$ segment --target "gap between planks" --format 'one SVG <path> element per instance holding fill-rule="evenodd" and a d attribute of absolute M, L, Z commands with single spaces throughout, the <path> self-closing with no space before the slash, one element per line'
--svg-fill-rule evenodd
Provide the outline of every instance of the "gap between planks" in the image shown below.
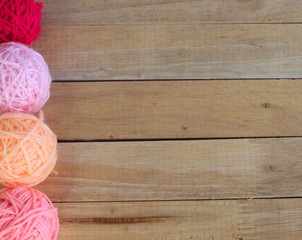
<path fill-rule="evenodd" d="M 239 198 L 222 198 L 212 199 L 214 198 L 209 199 L 203 198 L 205 199 L 180 199 L 176 200 L 170 199 L 164 200 L 166 199 L 158 200 L 128 200 L 122 201 L 124 200 L 114 201 L 115 200 L 109 201 L 51 201 L 55 204 L 66 204 L 70 203 L 83 204 L 87 204 L 94 203 L 92 204 L 101 203 L 146 203 L 167 202 L 194 202 L 215 201 L 241 201 L 248 200 L 246 201 L 259 200 L 276 200 L 297 199 L 302 199 L 302 196 L 289 196 L 285 197 L 257 197 L 243 198 L 245 197 Z"/>
<path fill-rule="evenodd" d="M 72 140 L 58 140 L 58 143 L 94 143 L 113 142 L 111 143 L 118 142 L 153 142 L 174 141 L 201 141 L 205 140 L 210 141 L 229 140 L 252 139 L 273 139 L 294 138 L 301 138 L 302 136 L 266 136 L 262 137 L 237 137 L 217 138 L 175 138 L 173 139 L 169 138 L 165 138 L 155 139 L 157 138 L 151 139 L 120 139 L 100 140 L 96 139 L 88 140 L 76 140 L 78 139 Z"/>

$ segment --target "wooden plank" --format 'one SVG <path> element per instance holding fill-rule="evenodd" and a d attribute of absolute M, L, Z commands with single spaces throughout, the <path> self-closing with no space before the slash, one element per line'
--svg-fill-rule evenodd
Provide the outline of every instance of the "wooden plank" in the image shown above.
<path fill-rule="evenodd" d="M 298 22 L 302 22 L 301 12 L 302 12 L 301 0 L 254 0 L 250 1 L 234 0 L 197 0 L 126 0 L 117 0 L 113 1 L 99 0 L 74 0 L 70 1 L 58 0 L 44 0 L 45 5 L 44 12 L 43 25 L 93 25 L 116 24 L 164 24 L 187 23 L 278 23 L 283 22 L 287 23 Z"/>
<path fill-rule="evenodd" d="M 108 82 L 54 83 L 52 87 L 52 96 L 45 109 L 46 115 L 46 121 L 55 132 L 61 140 L 157 139 L 211 138 L 242 137 L 277 136 L 302 136 L 302 80 L 297 80 L 235 81 L 228 80 L 226 81 L 198 81 Z"/>
<path fill-rule="evenodd" d="M 261 239 L 270 240 L 282 240 L 286 239 L 295 240 L 300 240 L 302 237 L 302 203 L 301 199 L 282 199 L 284 200 L 218 201 L 194 202 L 148 202 L 126 203 L 81 203 L 77 204 L 73 203 L 57 204 L 60 210 L 62 224 L 59 239 L 66 240 L 96 240 L 94 239 L 103 240 L 107 239 L 122 240 L 224 240 L 257 240 Z"/>
<path fill-rule="evenodd" d="M 33 46 L 46 57 L 55 80 L 122 80 L 145 79 L 215 79 L 268 78 L 302 78 L 302 25 L 298 24 L 293 25 L 267 24 L 262 25 L 256 24 L 234 24 L 230 25 L 220 24 L 210 25 L 123 25 L 101 26 L 80 26 L 70 27 L 62 26 L 44 27 L 40 40 Z"/>
<path fill-rule="evenodd" d="M 85 143 L 60 143 L 59 148 L 59 157 L 56 169 L 59 175 L 54 175 L 48 178 L 39 188 L 50 196 L 53 200 L 62 202 L 87 201 L 121 201 L 144 200 L 171 200 L 204 199 L 247 198 L 302 196 L 301 186 L 302 182 L 302 138 L 291 138 L 287 139 L 263 139 L 191 141 L 119 142 Z"/>

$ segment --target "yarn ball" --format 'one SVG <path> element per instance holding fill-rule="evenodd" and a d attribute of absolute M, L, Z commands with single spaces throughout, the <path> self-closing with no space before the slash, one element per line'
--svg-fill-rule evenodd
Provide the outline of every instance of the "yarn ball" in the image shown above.
<path fill-rule="evenodd" d="M 11 41 L 23 43 L 29 45 L 37 39 L 40 33 L 41 28 L 40 24 L 42 15 L 42 11 L 43 3 L 37 3 L 33 0 L 0 0 L 0 43 L 9 42 Z"/>
<path fill-rule="evenodd" d="M 39 119 L 32 115 L 20 113 L 7 113 L 0 116 L 0 184 L 10 187 L 24 187 L 33 186 L 43 181 L 53 171 L 57 158 L 57 137 L 43 121 L 43 114 L 41 111 Z"/>
<path fill-rule="evenodd" d="M 0 113 L 11 112 L 33 113 L 39 111 L 48 99 L 50 94 L 50 90 L 51 78 L 48 67 L 42 56 L 31 48 L 19 43 L 10 42 L 8 43 L 0 44 Z"/>
<path fill-rule="evenodd" d="M 12 189 L 9 188 L 0 190 L 0 240 L 56 240 L 58 235 L 59 227 L 59 219 L 57 210 L 47 196 L 38 190 L 30 188 L 18 188 Z"/>

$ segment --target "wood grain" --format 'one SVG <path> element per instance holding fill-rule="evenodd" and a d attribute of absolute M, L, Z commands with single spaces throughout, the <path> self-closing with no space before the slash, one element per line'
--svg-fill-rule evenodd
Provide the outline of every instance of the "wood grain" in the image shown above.
<path fill-rule="evenodd" d="M 164 24 L 187 23 L 282 23 L 302 22 L 301 14 L 302 10 L 301 0 L 251 0 L 247 1 L 237 0 L 149 0 L 116 0 L 112 1 L 100 0 L 73 0 L 69 1 L 59 0 L 44 0 L 44 25 L 94 25 L 117 24 Z"/>
<path fill-rule="evenodd" d="M 55 173 L 37 187 L 48 195 L 59 209 L 61 225 L 59 240 L 260 240 L 298 240 L 302 239 L 302 113 L 302 5 L 300 0 L 98 0 L 44 0 L 42 36 L 33 46 L 46 58 L 55 82 L 52 86 L 52 96 L 45 109 L 46 121 L 60 138 L 58 161 Z"/>
<path fill-rule="evenodd" d="M 298 80 L 234 81 L 178 81 L 110 82 L 54 83 L 52 87 L 52 96 L 45 109 L 46 121 L 61 140 L 94 140 L 141 139 L 169 139 L 244 137 L 289 136 L 302 136 L 302 81 Z"/>
<path fill-rule="evenodd" d="M 127 203 L 103 203 L 57 204 L 60 210 L 61 216 L 61 231 L 59 239 L 64 240 L 101 240 L 105 239 L 124 240 L 181 240 L 257 240 L 261 239 L 270 240 L 282 240 L 286 239 L 295 240 L 300 240 L 302 235 L 302 231 L 301 227 L 302 223 L 302 203 L 301 199 L 287 199 L 283 200 L 217 201 L 193 202 L 149 202 Z"/>
<path fill-rule="evenodd" d="M 203 199 L 250 198 L 302 196 L 301 186 L 302 182 L 302 138 L 287 139 L 265 139 L 190 141 L 125 142 L 81 143 L 60 143 L 59 148 L 59 157 L 56 170 L 60 174 L 50 176 L 39 188 L 46 193 L 55 201 L 63 202 L 92 201 L 122 201 L 145 200 L 170 200 Z"/>
<path fill-rule="evenodd" d="M 302 25 L 298 24 L 293 25 L 267 24 L 262 25 L 256 24 L 234 24 L 228 25 L 222 24 L 190 25 L 135 25 L 85 26 L 62 26 L 44 27 L 40 40 L 34 46 L 47 60 L 55 80 L 104 80 L 175 79 L 231 79 L 260 78 L 302 78 Z"/>

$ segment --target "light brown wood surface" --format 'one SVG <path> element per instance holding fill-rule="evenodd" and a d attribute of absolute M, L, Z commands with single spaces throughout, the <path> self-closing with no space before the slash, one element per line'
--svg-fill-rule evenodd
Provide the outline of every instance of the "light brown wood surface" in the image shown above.
<path fill-rule="evenodd" d="M 282 240 L 286 239 L 295 240 L 300 240 L 302 233 L 301 224 L 302 226 L 302 203 L 301 199 L 282 199 L 280 200 L 211 201 L 201 202 L 153 202 L 119 203 L 93 203 L 89 204 L 83 203 L 76 204 L 74 203 L 56 204 L 61 210 L 61 239 L 86 240 L 106 239 L 123 240 L 139 240 L 143 239 L 158 240 L 255 240 L 263 239 L 268 240 Z"/>
<path fill-rule="evenodd" d="M 44 19 L 43 24 L 48 25 L 93 25 L 116 24 L 165 24 L 186 23 L 190 24 L 203 23 L 291 23 L 302 22 L 302 15 L 301 17 L 302 6 L 300 0 L 68 0 L 44 0 Z"/>
<path fill-rule="evenodd" d="M 52 0 L 44 0 L 42 34 L 33 47 L 43 55 L 47 61 L 54 81 L 51 91 L 51 98 L 44 109 L 46 121 L 60 139 L 56 174 L 52 174 L 46 181 L 37 187 L 48 195 L 59 208 L 61 224 L 59 240 L 298 240 L 302 239 L 302 54 L 302 0 Z"/>
<path fill-rule="evenodd" d="M 186 25 L 117 25 L 95 26 L 60 26 L 44 27 L 40 39 L 34 46 L 47 60 L 55 80 L 94 80 L 173 79 L 209 79 L 274 78 L 302 78 L 302 24 L 219 24 L 196 25 L 192 24 Z"/>
<path fill-rule="evenodd" d="M 56 170 L 59 174 L 50 176 L 39 188 L 49 195 L 55 201 L 61 202 L 122 201 L 155 200 L 220 199 L 248 198 L 295 197 L 302 196 L 302 138 L 289 138 L 285 139 L 255 139 L 184 141 L 119 142 L 85 143 L 59 143 L 59 159 Z"/>
<path fill-rule="evenodd" d="M 109 82 L 87 83 L 54 83 L 52 89 L 52 96 L 46 108 L 46 121 L 55 132 L 61 140 L 143 139 L 178 138 L 176 139 L 195 138 L 255 137 L 262 136 L 302 136 L 302 81 L 283 80 L 247 81 L 211 81 L 164 81 L 142 82 Z"/>

